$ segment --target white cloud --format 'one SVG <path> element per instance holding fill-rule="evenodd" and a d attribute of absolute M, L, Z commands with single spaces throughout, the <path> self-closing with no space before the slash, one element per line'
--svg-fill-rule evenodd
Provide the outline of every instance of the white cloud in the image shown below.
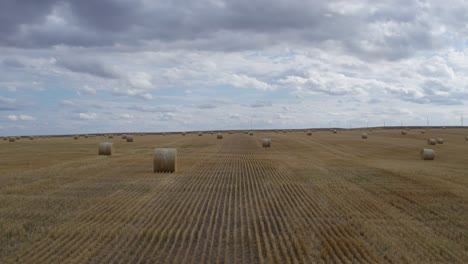
<path fill-rule="evenodd" d="M 149 92 L 148 94 L 145 90 L 135 89 L 129 89 L 116 88 L 112 89 L 112 94 L 119 96 L 127 96 L 145 100 L 151 100 L 154 98 L 153 97 Z"/>
<path fill-rule="evenodd" d="M 133 119 L 134 117 L 133 115 L 129 114 L 121 114 L 116 116 L 120 119 Z"/>
<path fill-rule="evenodd" d="M 8 115 L 6 118 L 11 121 L 17 121 L 18 119 L 19 118 L 15 115 Z"/>
<path fill-rule="evenodd" d="M 97 119 L 97 114 L 95 113 L 79 113 L 79 119 L 86 120 L 92 120 Z"/>
<path fill-rule="evenodd" d="M 83 94 L 90 95 L 96 95 L 97 92 L 95 88 L 90 87 L 87 85 L 86 85 L 82 87 L 77 89 L 77 94 L 79 95 Z"/>
<path fill-rule="evenodd" d="M 145 72 L 137 72 L 128 76 L 128 80 L 131 86 L 137 89 L 149 89 L 154 88 L 154 86 L 151 82 L 151 75 Z"/>
<path fill-rule="evenodd" d="M 61 100 L 60 103 L 61 105 L 70 106 L 74 106 L 77 104 L 73 102 L 74 101 L 63 99 L 65 100 Z"/>
<path fill-rule="evenodd" d="M 19 114 L 21 115 L 9 115 L 5 117 L 10 121 L 30 121 L 35 120 L 35 118 L 31 116 L 27 115 Z"/>
<path fill-rule="evenodd" d="M 260 81 L 254 77 L 250 77 L 246 75 L 242 74 L 226 74 L 220 78 L 219 81 L 222 84 L 226 84 L 231 85 L 235 87 L 242 88 L 253 88 L 261 90 L 273 90 L 276 88 L 266 82 Z"/>
<path fill-rule="evenodd" d="M 22 121 L 29 121 L 34 120 L 36 119 L 31 116 L 27 115 L 19 115 L 18 119 Z"/>

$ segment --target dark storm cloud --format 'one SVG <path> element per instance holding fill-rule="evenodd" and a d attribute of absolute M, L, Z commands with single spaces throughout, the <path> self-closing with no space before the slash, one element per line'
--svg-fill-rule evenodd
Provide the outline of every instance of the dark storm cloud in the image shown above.
<path fill-rule="evenodd" d="M 368 60 L 379 59 L 395 60 L 411 56 L 418 51 L 437 48 L 445 43 L 435 32 L 442 25 L 448 30 L 462 34 L 466 29 L 468 8 L 463 1 L 454 1 L 450 6 L 441 1 L 405 1 L 399 0 L 350 2 L 342 1 L 320 1 L 316 0 L 302 1 L 267 0 L 191 1 L 186 0 L 146 1 L 122 0 L 43 1 L 25 0 L 20 1 L 6 0 L 0 6 L 0 41 L 2 45 L 27 47 L 31 48 L 58 45 L 86 47 L 126 45 L 135 46 L 150 42 L 158 48 L 174 48 L 220 50 L 227 51 L 247 49 L 257 49 L 283 43 L 298 45 L 329 45 L 330 41 L 347 52 Z M 47 20 L 52 13 L 56 18 Z"/>
<path fill-rule="evenodd" d="M 59 0 L 43 0 L 39 1 L 35 0 L 2 0 L 0 3 L 0 33 L 2 37 L 0 37 L 3 41 L 8 40 L 14 33 L 18 31 L 20 26 L 24 24 L 32 24 L 39 23 L 43 20 L 46 15 L 50 13 L 53 6 Z"/>
<path fill-rule="evenodd" d="M 109 67 L 102 63 L 96 60 L 88 59 L 82 59 L 74 58 L 72 59 L 61 59 L 57 61 L 57 65 L 58 65 L 71 71 L 79 73 L 83 73 L 92 75 L 103 78 L 116 79 L 120 76 Z"/>

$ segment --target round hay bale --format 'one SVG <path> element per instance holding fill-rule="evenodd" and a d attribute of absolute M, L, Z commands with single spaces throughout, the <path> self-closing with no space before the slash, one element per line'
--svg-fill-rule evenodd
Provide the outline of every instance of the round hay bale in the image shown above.
<path fill-rule="evenodd" d="M 5 137 L 5 138 L 2 139 L 5 141 L 7 141 L 9 139 Z"/>
<path fill-rule="evenodd" d="M 253 132 L 249 132 L 249 135 L 252 136 L 253 136 Z"/>
<path fill-rule="evenodd" d="M 109 140 L 110 139 L 113 139 L 113 135 L 108 135 Z"/>
<path fill-rule="evenodd" d="M 186 133 L 184 132 L 183 131 L 182 136 L 186 136 Z"/>
<path fill-rule="evenodd" d="M 77 136 L 74 136 L 75 141 L 76 140 L 79 139 L 79 136 L 75 135 Z"/>
<path fill-rule="evenodd" d="M 153 171 L 154 172 L 176 172 L 177 150 L 174 148 L 157 148 L 154 150 Z"/>
<path fill-rule="evenodd" d="M 202 136 L 204 134 L 200 132 L 199 131 L 198 136 Z"/>
<path fill-rule="evenodd" d="M 100 142 L 98 146 L 98 155 L 112 155 L 112 151 L 113 143 L 109 142 Z"/>
<path fill-rule="evenodd" d="M 29 137 L 29 140 L 34 140 L 34 137 Z"/>
<path fill-rule="evenodd" d="M 127 139 L 127 135 L 122 135 L 121 138 L 123 139 Z"/>
<path fill-rule="evenodd" d="M 363 139 L 367 139 L 368 138 L 368 134 L 366 133 L 362 133 L 361 138 Z"/>
<path fill-rule="evenodd" d="M 438 144 L 444 144 L 444 139 L 442 138 L 438 138 L 436 139 L 437 143 Z"/>
<path fill-rule="evenodd" d="M 407 133 L 407 132 L 403 130 L 404 131 L 401 131 L 402 136 L 403 135 L 406 135 Z"/>
<path fill-rule="evenodd" d="M 428 138 L 430 139 L 427 139 L 427 143 L 430 145 L 436 145 L 437 143 L 436 139 L 432 138 Z"/>
<path fill-rule="evenodd" d="M 262 140 L 262 145 L 264 148 L 271 147 L 271 139 L 265 138 Z"/>
<path fill-rule="evenodd" d="M 9 142 L 15 142 L 16 140 L 16 138 L 11 137 L 10 139 L 9 137 Z"/>
<path fill-rule="evenodd" d="M 465 136 L 465 141 L 468 141 L 468 136 Z"/>
<path fill-rule="evenodd" d="M 409 129 L 411 128 L 406 128 L 407 131 L 411 130 Z"/>
<path fill-rule="evenodd" d="M 425 149 L 421 149 L 420 154 L 421 158 L 424 160 L 434 160 L 435 156 L 435 151 L 432 149 L 427 149 L 423 148 Z"/>
<path fill-rule="evenodd" d="M 309 130 L 307 133 L 308 136 L 311 136 L 312 134 L 311 130 L 310 132 Z"/>
<path fill-rule="evenodd" d="M 217 139 L 223 139 L 223 135 L 220 133 L 217 134 Z"/>
<path fill-rule="evenodd" d="M 134 135 L 127 135 L 126 137 L 126 141 L 129 142 L 133 142 L 134 141 L 133 136 Z"/>
<path fill-rule="evenodd" d="M 336 128 L 335 130 L 334 128 L 333 133 L 336 134 L 337 132 Z"/>
<path fill-rule="evenodd" d="M 421 134 L 424 134 L 425 132 L 426 131 L 421 131 Z"/>

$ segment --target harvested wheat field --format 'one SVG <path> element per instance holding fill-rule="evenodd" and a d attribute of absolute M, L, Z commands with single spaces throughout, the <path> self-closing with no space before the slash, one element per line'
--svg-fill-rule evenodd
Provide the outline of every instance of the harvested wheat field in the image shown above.
<path fill-rule="evenodd" d="M 33 141 L 0 142 L 0 263 L 357 263 L 468 263 L 468 143 L 465 139 L 466 129 L 432 129 L 423 134 L 416 131 L 402 135 L 400 130 L 383 130 L 375 129 L 366 141 L 361 139 L 362 131 L 352 130 L 334 134 L 327 131 L 318 131 L 309 136 L 304 132 L 282 133 L 255 132 L 252 136 L 242 133 L 224 134 L 223 140 L 217 140 L 216 135 L 187 134 L 184 138 L 179 134 L 135 136 L 132 144 L 116 136 L 112 139 L 102 136 L 74 139 L 73 137 L 39 138 Z M 177 148 L 177 171 L 173 173 L 153 173 L 153 149 L 157 148 Z M 97 155 L 98 144 L 105 141 L 113 142 L 114 151 L 111 156 Z M 435 160 L 422 160 L 418 152 L 424 148 L 435 149 Z M 426 138 L 444 138 L 444 144 L 428 146 Z M 270 138 L 274 144 L 269 148 L 262 148 L 262 138 Z"/>

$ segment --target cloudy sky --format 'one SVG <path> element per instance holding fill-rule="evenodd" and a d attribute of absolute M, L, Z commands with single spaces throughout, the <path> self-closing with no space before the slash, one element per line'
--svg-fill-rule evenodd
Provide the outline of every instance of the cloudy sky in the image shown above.
<path fill-rule="evenodd" d="M 425 125 L 427 117 L 431 125 L 459 125 L 463 112 L 468 123 L 468 4 L 465 0 L 425 1 L 389 0 L 381 1 L 253 0 L 40 0 L 0 0 L 0 135 L 57 134 L 103 132 L 122 132 L 175 131 L 228 129 L 265 128 L 346 127 L 393 125 Z"/>

